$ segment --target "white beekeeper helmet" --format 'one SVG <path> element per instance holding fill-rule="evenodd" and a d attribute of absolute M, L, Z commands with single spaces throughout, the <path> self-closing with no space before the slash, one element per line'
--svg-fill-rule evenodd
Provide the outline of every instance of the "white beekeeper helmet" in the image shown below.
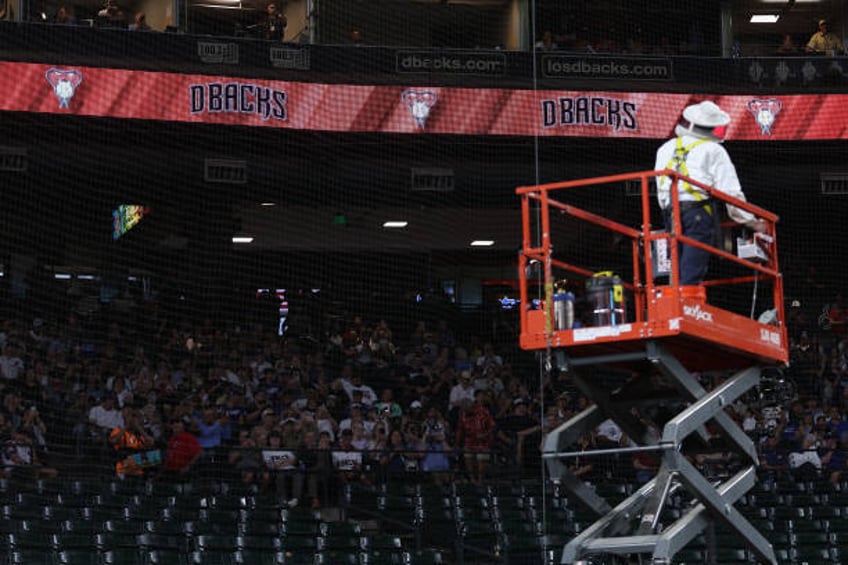
<path fill-rule="evenodd" d="M 677 136 L 687 135 L 719 141 L 723 141 L 727 126 L 730 122 L 730 116 L 714 103 L 710 101 L 705 101 L 688 106 L 684 109 L 680 121 L 674 130 Z"/>

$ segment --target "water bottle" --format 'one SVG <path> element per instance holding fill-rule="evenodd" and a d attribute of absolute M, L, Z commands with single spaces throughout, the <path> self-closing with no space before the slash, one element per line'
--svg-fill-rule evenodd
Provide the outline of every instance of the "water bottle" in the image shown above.
<path fill-rule="evenodd" d="M 554 327 L 557 331 L 561 330 L 572 329 L 574 324 L 574 294 L 563 289 L 558 289 L 553 296 L 554 312 Z"/>

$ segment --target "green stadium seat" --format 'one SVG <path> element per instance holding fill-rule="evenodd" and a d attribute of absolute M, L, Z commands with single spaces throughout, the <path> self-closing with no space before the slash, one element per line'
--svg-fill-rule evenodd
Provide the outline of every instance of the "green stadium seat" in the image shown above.
<path fill-rule="evenodd" d="M 443 552 L 432 549 L 424 549 L 416 551 L 409 551 L 404 553 L 404 563 L 408 562 L 418 565 L 440 565 L 444 563 L 448 563 L 443 556 Z"/>
<path fill-rule="evenodd" d="M 829 545 L 831 540 L 831 536 L 824 532 L 799 532 L 794 534 L 794 545 L 797 547 L 820 547 Z"/>
<path fill-rule="evenodd" d="M 322 548 L 326 551 L 331 554 L 334 552 L 356 552 L 361 546 L 360 539 L 361 538 L 341 535 L 333 535 L 329 536 L 322 536 L 323 542 Z"/>
<path fill-rule="evenodd" d="M 188 556 L 188 565 L 229 565 L 233 564 L 231 552 L 221 551 L 193 551 Z"/>
<path fill-rule="evenodd" d="M 176 549 L 172 549 L 158 548 L 158 549 L 147 550 L 146 559 L 147 565 L 188 565 L 189 552 Z"/>
<path fill-rule="evenodd" d="M 389 550 L 387 551 L 400 550 L 402 547 L 402 542 L 401 537 L 383 534 L 371 534 L 363 537 L 359 542 L 363 543 L 365 548 L 370 551 L 378 551 Z"/>
<path fill-rule="evenodd" d="M 285 565 L 287 562 L 285 552 L 250 548 L 245 548 L 232 553 L 232 563 L 235 565 Z"/>
<path fill-rule="evenodd" d="M 311 536 L 287 536 L 279 540 L 278 539 L 253 536 L 249 540 L 245 537 L 240 545 L 243 549 L 247 547 L 261 549 L 283 549 L 289 552 L 295 553 L 314 552 L 322 548 L 323 538 Z"/>
<path fill-rule="evenodd" d="M 281 528 L 285 535 L 290 536 L 313 536 L 320 535 L 321 527 L 321 522 L 316 520 L 290 519 L 281 524 Z"/>
<path fill-rule="evenodd" d="M 696 564 L 700 565 L 704 563 L 705 558 L 705 554 L 703 550 L 695 549 L 684 549 L 675 555 L 672 562 L 676 565 L 692 565 Z"/>
<path fill-rule="evenodd" d="M 58 565 L 100 565 L 101 561 L 100 556 L 97 552 L 90 549 L 71 549 L 67 550 L 63 550 L 57 553 L 55 563 Z"/>
<path fill-rule="evenodd" d="M 199 552 L 216 551 L 220 551 L 235 552 L 239 547 L 239 540 L 237 536 L 216 535 L 199 535 L 194 538 L 195 547 Z"/>
<path fill-rule="evenodd" d="M 321 555 L 325 563 L 335 565 L 360 565 L 360 556 L 358 552 L 354 550 L 352 551 L 329 549 L 324 552 Z"/>
<path fill-rule="evenodd" d="M 830 522 L 840 521 L 838 520 L 843 517 L 843 508 L 830 506 L 814 506 L 809 508 L 810 517 L 813 519 L 822 519 L 827 520 Z"/>
<path fill-rule="evenodd" d="M 397 551 L 370 551 L 360 552 L 359 557 L 359 563 L 362 565 L 398 565 L 406 563 L 414 563 L 414 561 L 405 561 L 405 552 L 399 550 Z"/>
<path fill-rule="evenodd" d="M 719 546 L 716 551 L 716 556 L 717 562 L 723 565 L 728 565 L 738 563 L 750 563 L 750 555 L 747 549 Z"/>
<path fill-rule="evenodd" d="M 146 555 L 134 547 L 132 548 L 118 548 L 112 549 L 102 552 L 101 557 L 101 563 L 104 565 L 146 565 Z"/>
<path fill-rule="evenodd" d="M 87 549 L 92 550 L 96 549 L 95 537 L 94 534 L 73 532 L 52 533 L 51 540 L 51 545 L 59 550 L 72 549 Z"/>
<path fill-rule="evenodd" d="M 9 565 L 55 565 L 56 560 L 56 556 L 52 550 L 39 549 L 17 549 L 10 552 L 8 558 Z"/>
<path fill-rule="evenodd" d="M 810 546 L 802 546 L 793 548 L 789 551 L 790 559 L 796 563 L 823 564 L 831 562 L 831 556 L 830 549 L 826 546 L 820 546 L 816 547 Z"/>
<path fill-rule="evenodd" d="M 149 533 L 173 536 L 184 536 L 188 534 L 183 524 L 184 523 L 173 521 L 145 521 L 143 524 L 144 531 Z"/>
<path fill-rule="evenodd" d="M 251 536 L 263 536 L 278 537 L 285 532 L 285 528 L 280 524 L 275 522 L 275 523 L 255 521 L 251 521 L 239 525 L 239 534 Z"/>
<path fill-rule="evenodd" d="M 326 536 L 344 536 L 359 537 L 361 534 L 361 526 L 357 523 L 345 521 L 339 521 L 337 522 L 320 522 L 318 528 L 321 535 Z"/>
<path fill-rule="evenodd" d="M 14 549 L 45 549 L 54 547 L 52 534 L 41 530 L 20 530 L 8 536 L 10 546 Z"/>

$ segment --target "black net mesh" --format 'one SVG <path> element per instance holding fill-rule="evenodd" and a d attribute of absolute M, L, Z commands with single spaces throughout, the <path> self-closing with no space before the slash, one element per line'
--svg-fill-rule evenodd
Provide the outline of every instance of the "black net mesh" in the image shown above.
<path fill-rule="evenodd" d="M 766 388 L 741 400 L 732 413 L 763 453 L 758 490 L 742 499 L 746 515 L 767 531 L 781 562 L 838 562 L 845 545 L 846 374 L 844 281 L 846 193 L 843 50 L 816 56 L 803 50 L 821 16 L 842 36 L 845 2 L 794 3 L 772 10 L 782 22 L 766 29 L 747 22 L 760 3 L 483 1 L 439 2 L 288 0 L 271 17 L 265 2 L 206 1 L 0 2 L 0 350 L 2 473 L 0 480 L 0 561 L 19 563 L 557 563 L 563 546 L 597 517 L 549 479 L 541 460 L 544 435 L 592 403 L 545 352 L 520 349 L 518 266 L 523 233 L 516 187 L 653 169 L 656 148 L 671 135 L 684 106 L 715 99 L 733 116 L 726 147 L 748 200 L 775 213 L 792 363 L 770 370 Z M 556 213 L 550 224 L 556 259 L 633 280 L 632 250 L 627 239 Z M 656 466 L 651 454 L 566 459 L 580 478 L 614 502 L 635 491 Z M 575 192 L 569 203 L 639 230 L 639 187 L 614 181 Z M 755 318 L 772 307 L 770 282 L 710 290 L 710 300 Z M 719 563 L 743 562 L 750 549 L 719 526 Z M 608 426 L 578 440 L 573 450 L 629 445 Z M 577 320 L 593 323 L 584 300 L 585 276 L 562 272 L 578 301 Z M 731 262 L 712 259 L 711 277 L 749 275 Z M 704 456 L 697 465 L 720 479 L 734 464 Z M 708 543 L 699 537 L 678 561 L 703 560 Z M 691 503 L 681 492 L 662 516 L 667 523 Z M 741 229 L 736 225 L 720 244 L 731 252 Z M 652 194 L 652 225 L 661 230 L 663 217 Z M 546 295 L 538 276 L 531 281 L 531 299 Z M 708 389 L 723 377 L 709 374 L 702 380 Z M 618 387 L 620 374 L 598 374 Z M 812 517 L 820 527 L 802 531 Z"/>

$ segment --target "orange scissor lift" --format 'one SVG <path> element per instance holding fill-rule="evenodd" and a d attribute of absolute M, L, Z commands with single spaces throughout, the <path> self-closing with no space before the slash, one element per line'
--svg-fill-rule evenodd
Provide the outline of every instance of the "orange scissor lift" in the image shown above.
<path fill-rule="evenodd" d="M 621 555 L 650 554 L 653 563 L 663 565 L 701 533 L 714 533 L 713 526 L 722 523 L 742 539 L 760 562 L 777 563 L 772 546 L 733 505 L 755 483 L 758 460 L 755 445 L 724 410 L 760 382 L 762 369 L 789 361 L 775 228 L 776 215 L 670 170 L 633 173 L 518 188 L 522 206 L 523 246 L 519 259 L 521 348 L 548 352 L 562 370 L 568 370 L 576 385 L 594 404 L 547 434 L 542 453 L 551 478 L 598 515 L 598 520 L 565 545 L 561 563 L 577 563 L 595 554 Z M 570 259 L 568 249 L 554 248 L 551 225 L 562 215 L 629 241 L 632 254 L 632 279 L 620 283 L 632 299 L 631 320 L 619 320 L 614 324 L 556 328 L 554 309 L 554 283 L 561 278 L 591 278 L 594 272 Z M 567 459 L 579 453 L 566 450 L 608 418 L 613 420 L 635 445 L 579 454 L 619 456 L 628 452 L 653 451 L 660 461 L 655 477 L 614 507 L 567 469 Z M 685 180 L 709 193 L 716 206 L 723 202 L 747 210 L 766 223 L 765 235 L 755 240 L 755 254 L 734 253 L 687 238 L 681 234 L 677 185 Z M 638 184 L 641 209 L 641 228 L 634 228 L 568 203 L 568 195 L 602 186 L 622 186 Z M 678 244 L 697 246 L 730 263 L 743 274 L 708 280 L 698 287 L 678 287 Z M 771 291 L 771 317 L 763 321 L 709 304 L 705 296 L 726 287 L 760 284 Z M 716 447 L 741 458 L 741 469 L 720 482 L 703 475 L 693 463 L 693 455 Z M 661 175 L 671 178 L 672 231 L 652 230 L 650 180 Z M 683 488 L 694 500 L 684 511 L 668 511 L 670 496 Z M 696 374 L 714 371 L 727 378 L 707 392 Z M 599 369 L 623 375 L 618 382 L 595 378 Z M 657 262 L 670 262 L 667 279 L 655 275 Z M 665 416 L 652 420 L 650 415 L 662 412 Z"/>

